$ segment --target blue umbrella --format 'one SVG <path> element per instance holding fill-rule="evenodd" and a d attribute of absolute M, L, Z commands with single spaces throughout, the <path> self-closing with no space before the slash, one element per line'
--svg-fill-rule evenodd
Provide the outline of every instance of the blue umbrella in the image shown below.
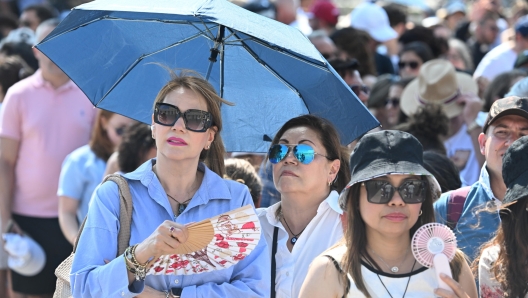
<path fill-rule="evenodd" d="M 224 124 L 223 136 L 227 151 L 266 152 L 272 137 L 286 121 L 296 116 L 309 113 L 321 116 L 329 120 L 338 128 L 343 144 L 348 143 L 379 124 L 303 34 L 296 29 L 247 11 L 225 0 L 99 0 L 76 7 L 37 47 L 63 70 L 82 90 L 95 106 L 150 124 L 154 98 L 163 85 L 169 80 L 169 73 L 160 64 L 173 68 L 192 69 L 204 75 L 222 97 L 234 103 L 233 107 L 223 106 L 222 113 Z"/>

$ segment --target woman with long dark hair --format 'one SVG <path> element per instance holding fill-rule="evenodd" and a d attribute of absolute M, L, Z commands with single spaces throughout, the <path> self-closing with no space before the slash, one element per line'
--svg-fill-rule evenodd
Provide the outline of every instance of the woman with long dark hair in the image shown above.
<path fill-rule="evenodd" d="M 506 193 L 499 211 L 501 223 L 496 235 L 487 243 L 483 245 L 480 257 L 473 264 L 474 271 L 478 271 L 480 294 L 482 298 L 509 297 L 528 297 L 528 267 L 526 262 L 528 256 L 528 137 L 525 136 L 514 142 L 507 150 L 503 158 L 503 176 L 507 189 Z"/>
<path fill-rule="evenodd" d="M 347 211 L 347 226 L 344 241 L 324 253 L 313 262 L 302 288 L 300 297 L 434 297 L 477 297 L 476 287 L 469 266 L 466 262 L 462 253 L 458 250 L 451 264 L 453 278 L 446 277 L 442 278 L 452 289 L 454 293 L 438 288 L 435 270 L 423 267 L 418 263 L 411 252 L 411 238 L 418 228 L 426 224 L 435 222 L 432 201 L 440 194 L 438 185 L 434 177 L 423 167 L 422 146 L 412 135 L 399 131 L 388 130 L 365 135 L 359 142 L 352 153 L 350 164 L 352 180 L 348 183 L 347 188 L 340 196 L 340 205 Z"/>

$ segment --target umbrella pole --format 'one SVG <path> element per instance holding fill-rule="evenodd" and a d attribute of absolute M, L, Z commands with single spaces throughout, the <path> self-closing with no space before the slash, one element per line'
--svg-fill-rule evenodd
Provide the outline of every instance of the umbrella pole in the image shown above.
<path fill-rule="evenodd" d="M 222 43 L 223 45 L 223 41 L 225 32 L 225 26 L 221 25 L 220 25 L 218 29 L 218 33 L 215 39 L 214 46 L 210 50 L 211 54 L 209 58 L 210 63 L 209 64 L 206 76 L 206 80 L 210 80 L 209 79 L 212 69 L 213 64 L 217 61 L 217 57 L 220 52 L 219 48 Z"/>

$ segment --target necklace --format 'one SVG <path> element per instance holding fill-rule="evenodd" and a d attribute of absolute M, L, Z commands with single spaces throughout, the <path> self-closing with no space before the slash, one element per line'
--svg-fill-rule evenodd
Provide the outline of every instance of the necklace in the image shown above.
<path fill-rule="evenodd" d="M 183 212 L 186 208 L 188 204 L 188 202 L 193 198 L 191 198 L 186 201 L 182 203 L 180 203 L 174 198 L 167 193 L 166 194 L 167 196 L 173 200 L 178 203 L 179 207 L 178 208 L 178 214 L 184 213 Z M 177 215 L 175 214 L 174 216 L 176 217 Z"/>
<path fill-rule="evenodd" d="M 400 268 L 406 259 L 409 251 L 410 250 L 407 250 L 405 255 L 404 258 L 400 264 L 401 265 L 390 267 L 387 262 L 376 253 L 373 249 L 369 247 L 373 254 L 384 263 L 391 272 L 396 273 L 399 271 L 399 266 Z"/>
<path fill-rule="evenodd" d="M 375 274 L 379 277 L 378 278 L 384 287 L 391 298 L 393 298 L 393 297 L 389 291 L 379 275 L 380 274 Z M 408 286 L 410 282 L 410 280 L 412 276 L 409 276 L 405 290 L 403 295 L 402 298 L 404 298 L 408 289 Z M 415 260 L 411 269 L 411 273 L 413 272 L 416 262 L 416 260 Z"/>
<path fill-rule="evenodd" d="M 298 238 L 306 228 L 306 227 L 299 233 L 298 234 L 294 234 L 290 228 L 285 218 L 281 211 L 281 216 L 284 221 L 285 224 L 288 229 L 293 236 L 290 240 L 290 242 L 293 246 L 297 242 Z"/>

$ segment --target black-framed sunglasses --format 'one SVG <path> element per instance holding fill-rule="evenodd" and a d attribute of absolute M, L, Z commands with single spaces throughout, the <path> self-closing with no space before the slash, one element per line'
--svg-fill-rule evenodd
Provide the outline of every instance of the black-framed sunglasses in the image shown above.
<path fill-rule="evenodd" d="M 325 157 L 329 160 L 329 157 L 325 155 L 316 152 L 310 145 L 304 144 L 291 145 L 281 144 L 276 144 L 272 146 L 271 145 L 268 155 L 269 160 L 272 164 L 276 164 L 283 160 L 289 153 L 291 149 L 293 154 L 293 155 L 297 160 L 303 164 L 307 164 L 311 163 L 314 159 L 316 154 Z"/>
<path fill-rule="evenodd" d="M 176 123 L 179 118 L 183 116 L 183 118 L 186 129 L 195 132 L 204 132 L 213 125 L 212 114 L 209 112 L 204 111 L 195 109 L 190 109 L 182 113 L 177 106 L 165 103 L 156 103 L 154 111 L 154 122 L 161 125 L 166 126 L 172 126 Z"/>
<path fill-rule="evenodd" d="M 401 61 L 398 64 L 399 69 L 403 69 L 407 66 L 414 70 L 418 68 L 419 64 L 418 62 L 414 61 L 407 62 Z"/>
<path fill-rule="evenodd" d="M 402 183 L 399 187 L 395 187 L 387 181 L 381 180 L 370 180 L 362 183 L 366 189 L 368 202 L 375 204 L 386 204 L 390 202 L 396 190 L 406 204 L 415 204 L 424 202 L 426 197 L 427 189 L 427 182 L 423 180 L 408 180 Z"/>
<path fill-rule="evenodd" d="M 356 95 L 357 96 L 359 97 L 360 96 L 360 92 L 362 92 L 369 96 L 370 92 L 370 88 L 368 86 L 364 85 L 351 85 L 349 86 Z"/>
<path fill-rule="evenodd" d="M 400 98 L 397 98 L 393 97 L 395 98 L 390 98 L 386 100 L 385 101 L 385 105 L 388 105 L 389 103 L 394 107 L 398 107 L 400 102 Z"/>

